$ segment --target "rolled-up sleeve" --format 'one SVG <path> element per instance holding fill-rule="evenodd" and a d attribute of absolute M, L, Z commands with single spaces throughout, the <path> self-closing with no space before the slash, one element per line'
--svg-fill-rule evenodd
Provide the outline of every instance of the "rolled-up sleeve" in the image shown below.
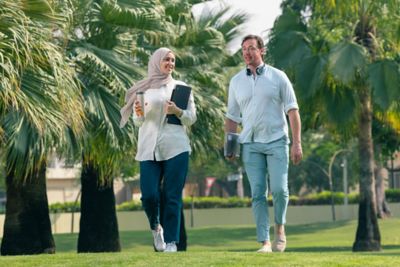
<path fill-rule="evenodd" d="M 188 106 L 186 110 L 182 110 L 182 115 L 180 118 L 181 121 L 183 125 L 188 126 L 190 126 L 195 123 L 197 119 L 196 110 L 195 104 L 194 101 L 193 93 L 192 92 L 189 98 Z"/>
<path fill-rule="evenodd" d="M 280 87 L 281 89 L 282 103 L 283 101 L 284 111 L 286 115 L 291 109 L 299 109 L 297 101 L 292 84 L 285 73 L 281 72 L 282 76 L 282 83 Z"/>
<path fill-rule="evenodd" d="M 231 120 L 237 123 L 241 123 L 242 119 L 240 115 L 240 107 L 238 103 L 236 98 L 234 89 L 233 88 L 233 84 L 232 79 L 229 86 L 228 99 L 228 103 L 226 117 Z"/>

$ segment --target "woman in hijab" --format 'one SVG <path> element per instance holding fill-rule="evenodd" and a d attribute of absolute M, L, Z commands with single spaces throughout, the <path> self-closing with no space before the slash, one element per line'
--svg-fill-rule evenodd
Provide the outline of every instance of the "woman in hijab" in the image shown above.
<path fill-rule="evenodd" d="M 126 92 L 126 104 L 121 110 L 121 128 L 125 125 L 134 109 L 133 119 L 135 125 L 140 127 L 138 137 L 138 147 L 135 159 L 140 161 L 140 185 L 142 196 L 141 200 L 151 228 L 154 241 L 154 247 L 156 251 L 177 252 L 177 244 L 180 239 L 179 233 L 181 221 L 182 193 L 188 170 L 189 154 L 191 150 L 186 128 L 196 122 L 196 113 L 193 95 L 190 95 L 187 109 L 183 110 L 176 106 L 174 102 L 170 101 L 172 92 L 176 85 L 185 85 L 184 82 L 173 79 L 171 75 L 175 67 L 175 56 L 169 48 L 158 48 L 151 57 L 148 64 L 148 77 L 140 81 Z M 179 118 L 182 125 L 166 123 L 166 114 L 172 114 Z M 145 104 L 143 108 L 135 97 L 138 91 L 144 92 Z M 160 218 L 160 201 L 163 201 L 163 218 Z"/>

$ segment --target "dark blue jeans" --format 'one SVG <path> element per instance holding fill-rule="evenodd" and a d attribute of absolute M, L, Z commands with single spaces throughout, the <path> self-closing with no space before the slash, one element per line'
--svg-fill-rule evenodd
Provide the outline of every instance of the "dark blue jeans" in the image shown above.
<path fill-rule="evenodd" d="M 182 194 L 188 170 L 189 152 L 184 152 L 172 158 L 164 161 L 140 161 L 140 186 L 142 195 L 141 199 L 143 207 L 148 218 L 151 230 L 154 230 L 160 222 L 160 194 L 163 189 L 163 199 L 164 209 L 162 223 L 164 230 L 164 238 L 166 243 L 174 242 L 179 243 L 179 233 L 181 220 Z"/>

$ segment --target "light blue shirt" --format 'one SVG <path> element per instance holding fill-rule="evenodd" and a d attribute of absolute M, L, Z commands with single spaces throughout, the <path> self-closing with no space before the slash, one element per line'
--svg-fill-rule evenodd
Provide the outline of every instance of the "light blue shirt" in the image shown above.
<path fill-rule="evenodd" d="M 292 109 L 298 109 L 296 97 L 291 83 L 285 73 L 269 65 L 265 65 L 263 72 L 259 75 L 253 76 L 246 75 L 246 69 L 239 72 L 231 79 L 229 87 L 228 106 L 226 117 L 237 123 L 242 123 L 242 129 L 239 139 L 241 143 L 248 143 L 253 142 L 268 143 L 288 135 L 288 126 L 285 114 Z"/>

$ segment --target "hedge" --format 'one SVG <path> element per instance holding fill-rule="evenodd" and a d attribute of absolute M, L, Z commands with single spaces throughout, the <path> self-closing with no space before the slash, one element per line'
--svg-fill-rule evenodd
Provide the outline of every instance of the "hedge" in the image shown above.
<path fill-rule="evenodd" d="M 251 198 L 245 198 L 231 197 L 227 198 L 213 197 L 194 197 L 193 202 L 194 208 L 198 209 L 217 208 L 251 207 Z M 314 194 L 310 194 L 304 197 L 290 196 L 289 201 L 289 205 L 329 205 L 331 202 L 331 194 L 328 190 L 323 192 Z M 56 213 L 59 212 L 80 212 L 80 202 L 75 206 L 73 202 L 67 202 L 65 203 L 57 203 L 49 205 L 50 212 Z M 141 202 L 137 200 L 126 202 L 116 206 L 118 211 L 133 211 L 142 210 Z M 400 202 L 400 189 L 390 189 L 386 191 L 386 200 L 389 202 Z M 344 203 L 344 193 L 340 192 L 333 193 L 335 205 L 339 205 Z M 358 203 L 358 193 L 352 193 L 348 195 L 348 204 L 354 204 Z M 184 207 L 186 209 L 190 209 L 192 204 L 192 198 L 188 197 L 183 199 Z M 271 207 L 272 205 L 272 197 L 269 195 L 268 202 Z"/>

